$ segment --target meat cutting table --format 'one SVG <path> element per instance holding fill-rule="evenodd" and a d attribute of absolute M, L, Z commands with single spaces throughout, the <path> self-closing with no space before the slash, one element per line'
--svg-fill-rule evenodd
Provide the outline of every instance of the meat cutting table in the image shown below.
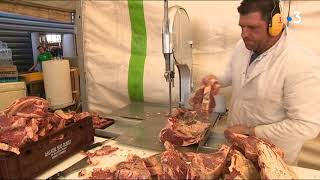
<path fill-rule="evenodd" d="M 116 141 L 110 140 L 104 145 L 110 145 L 114 147 L 118 147 L 120 149 L 113 154 L 103 157 L 98 165 L 93 166 L 89 166 L 85 168 L 88 172 L 93 170 L 95 168 L 109 168 L 113 166 L 122 161 L 126 160 L 128 154 L 135 154 L 141 157 L 147 157 L 154 154 L 159 153 L 156 151 L 148 150 L 131 146 L 124 145 Z M 45 179 L 58 172 L 65 169 L 70 166 L 84 157 L 84 154 L 79 153 L 74 155 L 57 165 L 38 176 L 36 179 Z M 290 166 L 294 172 L 298 175 L 299 179 L 320 179 L 320 171 L 292 166 Z M 67 179 L 83 179 L 78 176 L 79 171 L 77 171 L 64 178 Z M 106 140 L 103 138 L 95 137 L 95 142 L 100 142 Z"/>
<path fill-rule="evenodd" d="M 146 103 L 133 103 L 110 114 L 109 117 L 113 117 L 115 120 L 115 124 L 102 131 L 98 129 L 98 134 L 110 136 L 110 135 L 117 136 L 116 140 L 111 140 L 104 144 L 119 148 L 119 150 L 107 156 L 101 157 L 99 165 L 91 165 L 85 168 L 89 172 L 96 168 L 110 168 L 122 161 L 126 160 L 128 154 L 135 154 L 141 157 L 147 157 L 163 151 L 163 146 L 159 141 L 158 135 L 160 130 L 166 122 L 167 116 L 167 107 L 162 105 Z M 79 153 L 74 155 L 52 168 L 37 177 L 37 179 L 45 179 L 58 172 L 67 168 L 84 157 L 84 154 Z M 206 146 L 210 147 L 214 149 L 220 144 L 225 142 L 222 130 L 218 128 L 219 124 L 219 117 L 216 113 L 211 117 L 218 121 L 211 130 Z M 292 170 L 295 171 L 300 179 L 320 179 L 320 171 L 309 169 L 291 166 Z M 78 176 L 79 170 L 65 177 L 65 179 L 83 179 Z M 95 137 L 95 142 L 100 142 L 105 140 L 105 138 L 99 137 Z M 181 150 L 195 150 L 195 147 Z M 95 148 L 99 150 L 99 147 Z"/>
<path fill-rule="evenodd" d="M 112 113 L 108 116 L 115 120 L 115 124 L 103 130 L 96 130 L 96 134 L 102 136 L 119 136 L 115 139 L 120 143 L 136 147 L 159 151 L 161 151 L 164 149 L 163 145 L 159 140 L 159 134 L 162 128 L 164 128 L 168 118 L 168 107 L 163 105 L 158 104 L 146 103 L 132 103 Z M 214 132 L 214 126 L 208 134 L 209 137 L 206 144 L 200 148 L 204 151 L 211 150 L 216 150 L 219 144 L 224 143 L 224 138 L 223 134 Z M 219 119 L 220 115 L 218 113 L 214 113 L 209 116 L 209 121 L 214 124 Z M 189 151 L 195 151 L 198 146 L 194 145 L 187 148 L 181 148 L 178 150 Z"/>

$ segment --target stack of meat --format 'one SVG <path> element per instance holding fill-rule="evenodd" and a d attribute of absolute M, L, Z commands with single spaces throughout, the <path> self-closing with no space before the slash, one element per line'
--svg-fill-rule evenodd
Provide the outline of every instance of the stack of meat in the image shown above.
<path fill-rule="evenodd" d="M 1 113 L 0 120 L 0 150 L 10 151 L 19 154 L 19 147 L 20 147 L 29 141 L 37 141 L 39 137 L 44 136 L 50 132 L 56 131 L 64 127 L 65 125 L 64 119 L 52 113 L 48 113 L 48 102 L 43 99 L 35 97 L 25 97 L 14 102 L 6 109 Z"/>
<path fill-rule="evenodd" d="M 175 110 L 172 116 L 168 118 L 168 121 L 165 128 L 161 130 L 160 135 L 160 141 L 163 142 L 168 141 L 174 145 L 179 146 L 186 146 L 200 142 L 203 137 L 210 126 L 210 124 L 208 121 L 207 115 L 196 111 L 192 111 L 185 109 L 178 108 L 180 109 L 175 109 Z"/>
<path fill-rule="evenodd" d="M 225 176 L 225 179 L 289 179 L 297 179 L 295 173 L 291 171 L 283 159 L 284 154 L 282 150 L 277 147 L 273 144 L 262 140 L 256 137 L 233 133 L 225 130 L 225 135 L 227 140 L 232 144 L 232 149 L 229 155 L 228 162 L 227 164 L 229 165 L 228 172 Z"/>
<path fill-rule="evenodd" d="M 180 152 L 176 150 L 172 144 L 167 141 L 164 144 L 166 151 L 146 158 L 141 158 L 135 155 L 129 155 L 127 161 L 121 162 L 113 168 L 96 168 L 90 173 L 88 173 L 89 179 L 164 179 L 217 179 L 221 178 L 229 180 L 234 179 L 297 179 L 297 176 L 289 168 L 283 160 L 283 153 L 281 149 L 270 143 L 262 140 L 256 137 L 249 136 L 228 132 L 225 133 L 227 139 L 230 143 L 232 147 L 222 144 L 217 152 L 213 153 L 206 153 Z"/>
<path fill-rule="evenodd" d="M 37 97 L 25 97 L 15 101 L 7 108 L 2 112 L 0 112 L 0 150 L 10 151 L 20 155 L 19 148 L 28 142 L 37 141 L 41 137 L 45 136 L 50 133 L 52 133 L 64 128 L 69 124 L 81 120 L 91 115 L 87 112 L 81 113 L 74 113 L 76 112 L 64 113 L 63 111 L 59 110 L 53 113 L 48 112 L 48 102 L 44 99 Z"/>

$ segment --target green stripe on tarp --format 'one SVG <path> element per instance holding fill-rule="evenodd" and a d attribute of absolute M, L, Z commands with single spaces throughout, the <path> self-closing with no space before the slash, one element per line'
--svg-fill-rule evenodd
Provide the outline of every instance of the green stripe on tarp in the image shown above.
<path fill-rule="evenodd" d="M 128 0 L 129 13 L 130 17 L 131 27 L 131 55 L 129 64 L 128 79 L 128 93 L 131 101 L 144 101 L 143 83 L 144 71 L 144 67 L 146 56 L 146 47 L 147 43 L 146 30 L 144 15 L 143 0 Z"/>

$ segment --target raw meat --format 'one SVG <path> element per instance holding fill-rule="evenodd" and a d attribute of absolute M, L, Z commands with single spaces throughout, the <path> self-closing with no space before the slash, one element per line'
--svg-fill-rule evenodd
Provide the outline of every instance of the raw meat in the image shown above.
<path fill-rule="evenodd" d="M 84 119 L 91 116 L 89 112 L 81 112 L 83 113 L 78 113 L 73 116 L 75 117 L 73 117 L 75 122 L 79 121 L 80 120 Z"/>
<path fill-rule="evenodd" d="M 190 166 L 184 159 L 182 154 L 174 149 L 174 148 L 170 143 L 166 141 L 164 144 L 166 149 L 166 151 L 162 153 L 160 160 L 160 163 L 162 167 L 162 173 L 158 175 L 158 179 L 168 180 L 169 179 L 197 179 L 198 175 L 192 170 Z"/>
<path fill-rule="evenodd" d="M 277 153 L 267 144 L 262 142 L 258 142 L 257 145 L 257 150 L 259 155 L 258 158 L 259 167 L 261 168 L 260 175 L 261 175 L 261 179 L 268 179 L 266 180 L 273 179 L 298 179 L 294 172 L 291 171 L 285 162 L 284 162 L 282 157 Z"/>
<path fill-rule="evenodd" d="M 114 172 L 113 172 L 109 169 L 94 168 L 89 179 L 98 180 L 110 180 L 114 179 Z"/>
<path fill-rule="evenodd" d="M 116 166 L 116 170 L 114 174 L 114 179 L 151 179 L 151 175 L 143 160 L 139 157 L 138 156 L 129 154 L 128 157 L 127 161 L 121 162 Z"/>
<path fill-rule="evenodd" d="M 0 133 L 8 130 L 12 130 L 21 127 L 26 126 L 26 121 L 29 119 L 27 118 L 15 116 L 10 116 L 10 117 L 6 115 L 0 115 Z"/>
<path fill-rule="evenodd" d="M 39 126 L 38 128 L 39 123 L 38 119 L 35 118 L 29 119 L 14 117 L 9 117 L 7 118 L 2 118 L 2 120 L 7 121 L 6 123 L 1 122 L 2 127 L 7 127 L 5 128 L 0 130 L 0 141 L 2 145 L 0 149 L 3 150 L 14 152 L 18 152 L 19 155 L 19 151 L 15 151 L 26 143 L 32 141 L 37 141 L 38 137 L 37 133 L 39 130 Z M 11 128 L 7 123 L 7 122 L 13 122 Z M 11 151 L 13 147 L 14 151 Z"/>
<path fill-rule="evenodd" d="M 192 109 L 198 112 L 211 113 L 213 112 L 213 108 L 216 106 L 214 96 L 211 95 L 211 86 L 201 86 L 201 87 L 197 89 L 192 97 L 190 98 L 189 103 L 191 105 Z"/>
<path fill-rule="evenodd" d="M 91 164 L 95 165 L 99 163 L 100 162 L 100 158 L 97 156 L 105 156 L 110 154 L 118 150 L 120 148 L 116 147 L 111 147 L 110 145 L 106 145 L 101 148 L 91 153 L 91 152 L 84 153 L 89 157 L 88 163 Z"/>
<path fill-rule="evenodd" d="M 225 176 L 224 180 L 243 179 L 247 180 L 254 179 L 260 179 L 260 177 L 259 173 L 251 161 L 245 157 L 242 153 L 234 149 L 232 150 L 231 150 L 229 155 L 230 157 L 230 165 L 228 169 L 229 173 L 226 175 Z"/>
<path fill-rule="evenodd" d="M 194 153 L 190 152 L 186 153 L 187 161 L 192 163 L 190 165 L 192 170 L 196 172 L 199 175 L 200 179 L 216 179 L 220 177 L 226 165 L 226 159 L 228 155 L 230 148 L 229 146 L 223 144 L 217 152 L 204 154 L 205 153 Z"/>
<path fill-rule="evenodd" d="M 98 128 L 103 128 L 108 125 L 112 123 L 112 121 L 95 115 L 92 115 L 93 128 L 95 129 Z"/>
<path fill-rule="evenodd" d="M 0 113 L 0 150 L 9 151 L 19 154 L 19 148 L 28 142 L 37 141 L 39 138 L 51 133 L 58 131 L 64 128 L 69 124 L 82 119 L 91 115 L 88 112 L 77 114 L 75 112 L 65 113 L 61 110 L 54 113 L 48 112 L 48 102 L 44 99 L 37 97 L 24 97 L 13 102 L 10 106 Z"/>
<path fill-rule="evenodd" d="M 168 142 L 165 142 L 165 147 L 167 149 L 163 153 L 154 155 L 144 159 L 146 165 L 150 172 L 152 176 L 156 176 L 160 179 L 213 179 L 217 178 L 222 175 L 224 169 L 226 164 L 226 160 L 230 147 L 226 145 L 222 145 L 218 152 L 205 154 L 203 153 L 194 153 L 190 152 L 184 153 L 179 152 L 174 149 L 173 145 Z"/>
<path fill-rule="evenodd" d="M 227 130 L 226 132 L 225 130 L 225 136 L 228 141 L 245 155 L 245 157 L 252 161 L 257 168 L 258 166 L 258 162 L 257 164 L 258 157 L 257 144 L 258 142 L 262 142 L 270 146 L 274 152 L 276 152 L 279 156 L 283 158 L 284 156 L 284 154 L 282 150 L 273 144 L 270 143 L 262 140 L 256 137 L 252 136 L 248 136 L 231 132 Z"/>
<path fill-rule="evenodd" d="M 151 174 L 151 176 L 156 176 L 162 174 L 163 172 L 162 166 L 160 162 L 161 162 L 161 159 L 162 153 L 158 154 L 156 154 L 149 157 L 143 159 L 144 161 L 146 166 Z"/>
<path fill-rule="evenodd" d="M 24 97 L 13 102 L 9 107 L 4 110 L 4 113 L 9 116 L 12 116 L 17 115 L 21 117 L 25 117 L 29 118 L 36 117 L 45 117 L 48 109 L 48 102 L 44 99 L 37 97 Z"/>
<path fill-rule="evenodd" d="M 161 130 L 160 135 L 160 141 L 163 142 L 168 141 L 174 145 L 179 146 L 187 146 L 193 144 L 195 144 L 201 141 L 210 125 L 211 124 L 207 122 L 203 122 L 203 121 L 207 121 L 207 118 L 203 118 L 202 114 L 198 114 L 196 111 L 192 111 L 183 109 L 178 109 L 172 117 L 169 117 L 167 124 L 165 128 Z"/>

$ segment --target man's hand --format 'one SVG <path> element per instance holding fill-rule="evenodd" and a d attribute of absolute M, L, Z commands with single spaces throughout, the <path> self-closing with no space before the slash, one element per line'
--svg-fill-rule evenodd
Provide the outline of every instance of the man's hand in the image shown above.
<path fill-rule="evenodd" d="M 230 127 L 225 131 L 228 131 L 232 133 L 236 133 L 246 135 L 250 135 L 254 136 L 255 135 L 254 130 L 254 128 L 253 127 L 249 127 L 245 125 L 235 125 Z"/>

